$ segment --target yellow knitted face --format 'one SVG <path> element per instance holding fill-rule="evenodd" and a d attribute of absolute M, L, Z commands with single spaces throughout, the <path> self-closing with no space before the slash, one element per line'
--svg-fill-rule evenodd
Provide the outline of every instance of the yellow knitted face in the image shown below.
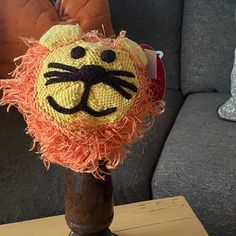
<path fill-rule="evenodd" d="M 90 121 L 93 126 L 106 124 L 114 122 L 125 114 L 130 108 L 135 101 L 139 90 L 139 84 L 137 72 L 128 52 L 119 48 L 110 48 L 100 43 L 86 42 L 80 39 L 70 43 L 54 47 L 44 60 L 38 77 L 37 90 L 37 95 L 38 104 L 48 113 L 64 126 L 67 126 L 77 122 Z M 60 42 L 60 38 L 57 37 L 57 42 Z"/>

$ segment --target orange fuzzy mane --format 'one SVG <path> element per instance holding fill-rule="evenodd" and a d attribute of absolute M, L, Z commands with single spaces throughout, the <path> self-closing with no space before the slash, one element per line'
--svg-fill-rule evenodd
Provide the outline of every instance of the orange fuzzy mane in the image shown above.
<path fill-rule="evenodd" d="M 23 115 L 27 123 L 28 128 L 26 132 L 33 137 L 33 149 L 38 142 L 38 150 L 41 154 L 41 158 L 48 168 L 51 163 L 55 163 L 78 172 L 92 173 L 96 178 L 104 178 L 104 174 L 99 167 L 99 162 L 104 161 L 108 169 L 115 168 L 125 158 L 130 147 L 137 139 L 142 138 L 146 130 L 150 128 L 154 117 L 162 113 L 164 105 L 164 101 L 154 101 L 153 97 L 152 83 L 150 79 L 143 68 L 138 68 L 140 79 L 140 92 L 135 103 L 128 112 L 114 123 L 96 127 L 92 127 L 82 122 L 77 125 L 78 129 L 74 130 L 64 127 L 38 105 L 36 94 L 37 78 L 44 59 L 50 52 L 47 48 L 39 44 L 39 42 L 34 40 L 26 40 L 29 48 L 26 54 L 21 59 L 21 63 L 16 69 L 13 74 L 13 80 L 0 80 L 0 86 L 3 90 L 3 96 L 0 105 L 4 105 L 8 104 L 8 110 L 12 105 L 16 106 Z M 92 35 L 86 34 L 84 39 L 104 43 L 114 44 L 116 39 L 106 41 L 96 34 Z"/>

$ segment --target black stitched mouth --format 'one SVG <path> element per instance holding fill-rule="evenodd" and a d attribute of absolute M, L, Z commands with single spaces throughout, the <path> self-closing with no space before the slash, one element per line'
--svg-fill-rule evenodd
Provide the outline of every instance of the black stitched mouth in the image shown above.
<path fill-rule="evenodd" d="M 133 84 L 117 77 L 118 76 L 122 76 L 132 78 L 136 76 L 132 73 L 127 71 L 119 70 L 112 70 L 106 71 L 103 67 L 96 65 L 85 65 L 78 69 L 77 68 L 59 63 L 49 63 L 48 68 L 60 69 L 64 71 L 58 71 L 56 70 L 44 73 L 44 77 L 48 79 L 45 84 L 46 86 L 57 83 L 69 82 L 73 82 L 80 81 L 84 83 L 84 90 L 79 104 L 72 108 L 65 108 L 59 105 L 52 96 L 48 96 L 47 98 L 49 105 L 59 112 L 65 114 L 73 114 L 80 111 L 84 111 L 92 116 L 99 117 L 108 115 L 116 111 L 118 109 L 115 107 L 100 111 L 96 111 L 91 108 L 87 105 L 91 88 L 94 84 L 103 83 L 111 87 L 125 98 L 129 100 L 133 96 L 126 90 L 137 92 L 137 87 Z"/>
<path fill-rule="evenodd" d="M 57 111 L 64 114 L 73 114 L 80 111 L 85 109 L 88 114 L 95 117 L 101 117 L 112 113 L 116 111 L 117 109 L 116 107 L 107 109 L 105 110 L 99 111 L 99 112 L 92 109 L 87 106 L 85 107 L 82 106 L 84 105 L 80 103 L 76 106 L 72 108 L 65 108 L 60 106 L 55 100 L 52 96 L 48 96 L 47 99 L 49 103 L 49 105 L 55 109 Z"/>

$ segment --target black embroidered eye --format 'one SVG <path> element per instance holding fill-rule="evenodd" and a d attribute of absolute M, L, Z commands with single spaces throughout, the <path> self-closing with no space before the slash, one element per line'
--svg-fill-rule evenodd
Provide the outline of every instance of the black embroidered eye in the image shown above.
<path fill-rule="evenodd" d="M 79 46 L 76 47 L 71 50 L 71 56 L 73 59 L 77 59 L 82 58 L 85 54 L 86 53 L 84 48 Z"/>
<path fill-rule="evenodd" d="M 102 52 L 101 55 L 101 59 L 105 62 L 109 63 L 114 61 L 116 57 L 116 55 L 114 51 L 110 50 L 106 50 Z"/>

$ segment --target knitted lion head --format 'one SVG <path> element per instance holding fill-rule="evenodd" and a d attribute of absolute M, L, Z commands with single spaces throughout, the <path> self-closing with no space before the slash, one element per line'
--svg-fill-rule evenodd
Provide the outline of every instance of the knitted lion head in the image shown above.
<path fill-rule="evenodd" d="M 102 177 L 102 172 L 98 165 L 103 161 L 108 168 L 115 168 L 127 154 L 128 148 L 137 138 L 141 138 L 148 127 L 146 118 L 156 116 L 163 111 L 163 101 L 154 99 L 152 81 L 146 71 L 147 59 L 142 49 L 139 45 L 125 37 L 123 32 L 115 39 L 105 39 L 95 31 L 82 35 L 79 25 L 59 25 L 51 28 L 39 41 L 33 40 L 26 41 L 29 46 L 27 53 L 21 59 L 21 63 L 13 73 L 13 79 L 0 81 L 0 85 L 3 90 L 1 105 L 15 105 L 24 116 L 28 127 L 26 132 L 34 138 L 34 144 L 39 143 L 38 149 L 45 164 L 56 163 L 75 171 L 91 173 L 97 177 Z"/>

